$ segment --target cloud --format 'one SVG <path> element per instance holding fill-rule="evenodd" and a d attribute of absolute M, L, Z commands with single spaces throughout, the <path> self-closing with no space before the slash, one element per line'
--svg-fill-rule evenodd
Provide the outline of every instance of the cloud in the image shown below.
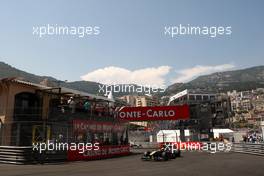
<path fill-rule="evenodd" d="M 145 85 L 149 85 L 161 87 L 165 86 L 165 77 L 169 72 L 171 68 L 172 67 L 166 66 L 164 66 L 140 69 L 132 71 L 127 69 L 118 67 L 110 66 L 111 67 L 107 67 L 100 69 L 95 70 L 82 76 L 81 77 L 82 80 L 100 82 L 98 83 L 114 85 L 115 84 L 132 84 Z"/>
<path fill-rule="evenodd" d="M 184 69 L 177 72 L 178 74 L 176 78 L 174 78 L 171 82 L 173 83 L 186 82 L 191 80 L 201 75 L 209 74 L 211 73 L 223 71 L 229 70 L 235 67 L 233 64 L 221 64 L 223 65 L 207 66 L 198 65 L 191 68 Z"/>

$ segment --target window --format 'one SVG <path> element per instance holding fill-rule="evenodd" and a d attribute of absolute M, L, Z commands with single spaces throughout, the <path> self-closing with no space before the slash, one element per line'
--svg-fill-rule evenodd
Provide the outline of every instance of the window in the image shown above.
<path fill-rule="evenodd" d="M 202 100 L 202 96 L 200 95 L 196 95 L 196 100 Z"/>
<path fill-rule="evenodd" d="M 214 100 L 215 98 L 214 94 L 213 96 L 212 94 L 210 97 L 210 100 Z"/>
<path fill-rule="evenodd" d="M 207 96 L 203 96 L 203 100 L 208 100 L 210 98 Z"/>
<path fill-rule="evenodd" d="M 195 96 L 193 95 L 189 95 L 189 100 L 195 100 Z"/>

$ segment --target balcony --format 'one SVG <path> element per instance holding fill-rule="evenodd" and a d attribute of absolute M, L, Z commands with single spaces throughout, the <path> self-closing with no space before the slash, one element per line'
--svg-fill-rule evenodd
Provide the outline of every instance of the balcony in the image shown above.
<path fill-rule="evenodd" d="M 59 106 L 50 108 L 49 114 L 48 117 L 48 121 L 70 121 L 76 119 L 88 120 L 103 121 L 110 121 L 108 122 L 118 121 L 117 117 L 116 119 L 114 111 L 111 111 L 105 108 L 98 108 L 90 110 L 86 110 L 82 108 L 77 108 L 74 110 L 69 107 L 70 106 L 65 105 L 63 106 Z"/>

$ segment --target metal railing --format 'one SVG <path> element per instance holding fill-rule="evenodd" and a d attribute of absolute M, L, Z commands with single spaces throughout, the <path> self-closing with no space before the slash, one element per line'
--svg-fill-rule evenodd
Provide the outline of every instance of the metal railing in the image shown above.
<path fill-rule="evenodd" d="M 31 146 L 0 146 L 0 163 L 13 164 L 26 164 L 47 163 L 52 163 L 65 162 L 67 159 L 67 152 L 65 151 L 45 151 L 45 154 L 41 155 L 38 151 L 34 151 Z"/>
<path fill-rule="evenodd" d="M 264 156 L 264 143 L 258 143 L 260 144 L 254 143 L 233 143 L 232 147 L 233 151 L 234 152 L 239 153 L 250 154 L 255 155 Z"/>
<path fill-rule="evenodd" d="M 34 159 L 33 158 L 32 151 L 32 147 L 28 147 L 14 146 L 0 146 L 0 163 L 18 164 L 25 164 L 32 163 Z"/>

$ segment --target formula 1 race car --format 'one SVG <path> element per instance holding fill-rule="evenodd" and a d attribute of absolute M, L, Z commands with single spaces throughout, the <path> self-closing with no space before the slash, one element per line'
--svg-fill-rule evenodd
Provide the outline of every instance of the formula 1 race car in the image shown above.
<path fill-rule="evenodd" d="M 167 147 L 165 148 L 161 148 L 161 149 L 150 152 L 150 151 L 145 152 L 143 156 L 140 158 L 144 161 L 152 161 L 150 160 L 159 161 L 166 161 L 170 159 L 175 159 L 176 157 L 180 157 L 181 155 L 181 154 L 180 150 L 173 150 L 172 152 L 171 147 Z"/>

